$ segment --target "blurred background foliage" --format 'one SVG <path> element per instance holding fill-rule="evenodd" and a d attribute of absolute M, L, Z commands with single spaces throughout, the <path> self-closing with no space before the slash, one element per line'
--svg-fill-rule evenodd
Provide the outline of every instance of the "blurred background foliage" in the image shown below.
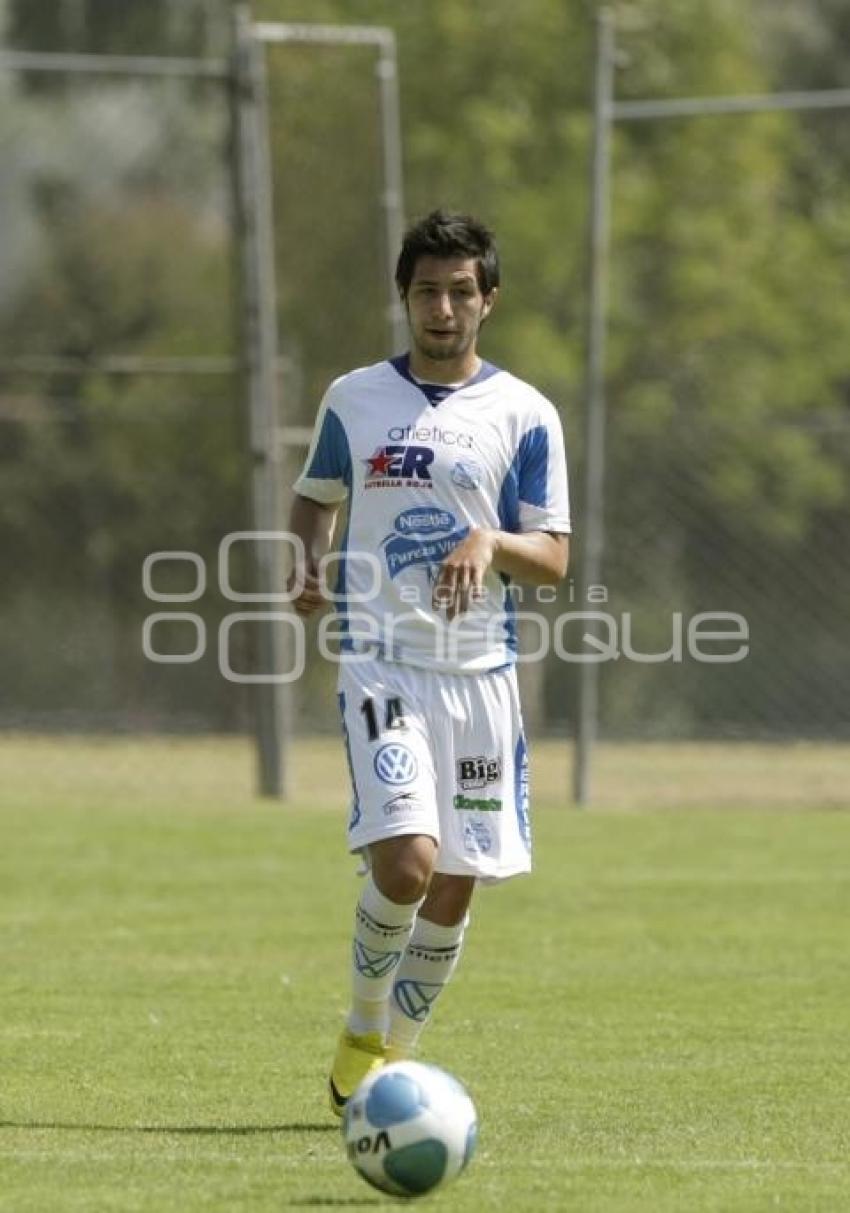
<path fill-rule="evenodd" d="M 620 124 L 616 131 L 608 386 L 610 419 L 605 579 L 613 612 L 634 612 L 638 648 L 669 647 L 669 611 L 740 610 L 752 632 L 752 657 L 738 667 L 615 663 L 603 672 L 603 726 L 612 736 L 847 735 L 850 719 L 841 689 L 850 679 L 846 605 L 850 594 L 850 289 L 850 128 L 845 111 Z M 238 288 L 234 271 L 228 96 L 218 84 L 8 73 L 0 75 L 0 542 L 7 574 L 0 585 L 0 722 L 57 726 L 243 728 L 250 708 L 241 692 L 218 677 L 213 652 L 194 667 L 153 667 L 140 658 L 141 562 L 154 549 L 190 549 L 204 555 L 214 585 L 197 608 L 214 628 L 223 610 L 212 577 L 219 538 L 248 524 L 245 408 L 233 375 L 113 375 L 97 364 L 110 357 L 233 357 L 238 347 Z M 580 0 L 488 0 L 254 0 L 256 20 L 387 24 L 399 38 L 407 215 L 441 204 L 478 212 L 497 230 L 503 255 L 504 294 L 485 335 L 484 355 L 538 385 L 562 410 L 571 451 L 578 550 L 581 543 L 582 399 L 593 6 Z M 268 53 L 276 230 L 284 422 L 309 426 L 329 378 L 388 353 L 377 80 L 370 49 L 274 47 Z M 624 0 L 616 5 L 619 47 L 617 94 L 622 98 L 819 89 L 850 85 L 850 15 L 842 0 Z M 0 9 L 8 49 L 216 57 L 231 53 L 231 6 L 222 0 L 5 0 Z M 572 715 L 572 670 L 554 659 L 534 679 L 530 712 L 541 728 L 559 726 Z M 327 708 L 323 673 L 299 690 L 304 725 L 321 727 Z M 63 370 L 20 369 L 14 358 L 64 357 Z M 580 609 L 566 586 L 558 609 Z"/>

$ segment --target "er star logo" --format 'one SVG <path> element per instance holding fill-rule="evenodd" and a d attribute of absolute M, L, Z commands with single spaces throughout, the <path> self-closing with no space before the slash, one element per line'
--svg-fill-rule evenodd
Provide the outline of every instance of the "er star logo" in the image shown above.
<path fill-rule="evenodd" d="M 372 456 L 363 461 L 369 466 L 368 476 L 386 476 L 394 460 L 395 455 L 387 453 L 386 448 L 378 448 Z"/>

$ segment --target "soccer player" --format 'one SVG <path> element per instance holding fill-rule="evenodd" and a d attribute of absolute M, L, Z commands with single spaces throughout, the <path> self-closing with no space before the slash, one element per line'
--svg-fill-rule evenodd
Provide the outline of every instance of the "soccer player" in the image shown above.
<path fill-rule="evenodd" d="M 352 1005 L 330 1069 L 330 1103 L 337 1115 L 366 1073 L 387 1061 L 410 1056 L 441 992 L 456 968 L 475 884 L 502 880 L 531 869 L 526 746 L 516 685 L 512 579 L 552 586 L 566 575 L 570 524 L 563 436 L 555 408 L 537 390 L 478 356 L 479 331 L 498 300 L 499 261 L 492 233 L 471 216 L 435 211 L 406 231 L 395 274 L 411 332 L 409 353 L 346 374 L 332 383 L 322 402 L 306 464 L 296 484 L 290 528 L 304 543 L 307 565 L 298 571 L 297 612 L 306 616 L 328 600 L 316 570 L 329 550 L 338 508 L 347 498 L 348 520 L 340 547 L 336 600 L 341 643 L 338 697 L 353 793 L 347 845 L 366 860 L 367 877 L 355 909 L 351 967 Z"/>

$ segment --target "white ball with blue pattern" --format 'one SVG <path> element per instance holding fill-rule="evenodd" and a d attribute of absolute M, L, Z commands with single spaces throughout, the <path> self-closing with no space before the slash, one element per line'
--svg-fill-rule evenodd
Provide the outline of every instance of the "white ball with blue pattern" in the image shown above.
<path fill-rule="evenodd" d="M 407 1197 L 421 1196 L 449 1183 L 463 1171 L 474 1152 L 477 1135 L 477 1116 L 475 1107 L 463 1084 L 436 1066 L 402 1060 L 371 1072 L 355 1091 L 346 1105 L 342 1128 L 349 1160 L 366 1182 L 391 1195 Z"/>

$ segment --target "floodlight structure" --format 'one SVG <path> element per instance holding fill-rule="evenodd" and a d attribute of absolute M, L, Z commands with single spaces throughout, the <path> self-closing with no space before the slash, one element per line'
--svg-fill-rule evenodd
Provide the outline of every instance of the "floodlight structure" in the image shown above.
<path fill-rule="evenodd" d="M 604 6 L 597 10 L 592 153 L 590 169 L 590 225 L 588 281 L 588 315 L 585 355 L 585 477 L 582 522 L 584 539 L 579 579 L 585 601 L 589 586 L 601 584 L 604 550 L 605 440 L 606 427 L 605 354 L 607 330 L 607 293 L 610 252 L 611 140 L 614 123 L 778 111 L 850 109 L 850 89 L 802 91 L 752 95 L 636 100 L 619 102 L 615 101 L 616 40 L 613 10 Z M 590 764 L 599 726 L 599 664 L 596 660 L 579 663 L 578 699 L 573 774 L 573 799 L 579 806 L 590 802 Z"/>

